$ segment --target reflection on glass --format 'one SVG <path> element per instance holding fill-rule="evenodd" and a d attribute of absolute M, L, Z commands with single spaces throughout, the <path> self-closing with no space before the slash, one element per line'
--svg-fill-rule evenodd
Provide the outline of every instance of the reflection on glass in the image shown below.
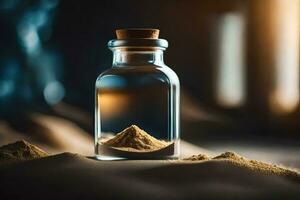
<path fill-rule="evenodd" d="M 97 97 L 99 100 L 99 107 L 101 107 L 102 116 L 102 120 L 106 121 L 110 121 L 111 120 L 115 117 L 127 111 L 127 109 L 126 109 L 129 105 L 129 98 L 126 94 L 119 92 L 120 93 L 110 91 L 106 91 L 101 94 L 99 93 L 98 92 Z"/>
<path fill-rule="evenodd" d="M 221 17 L 219 24 L 218 39 L 218 56 L 216 76 L 216 94 L 217 102 L 221 105 L 227 107 L 233 107 L 240 106 L 244 101 L 245 94 L 244 93 L 245 89 L 244 70 L 244 18 L 242 14 L 238 13 L 229 13 Z"/>

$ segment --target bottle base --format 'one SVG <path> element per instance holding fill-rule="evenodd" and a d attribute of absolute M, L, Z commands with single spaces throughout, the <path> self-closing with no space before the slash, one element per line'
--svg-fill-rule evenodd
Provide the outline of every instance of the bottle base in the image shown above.
<path fill-rule="evenodd" d="M 174 159 L 178 159 L 179 155 L 179 142 L 178 140 L 176 141 L 171 143 L 167 146 L 163 148 L 153 151 L 135 150 L 131 148 L 124 148 L 112 147 L 98 143 L 97 142 L 96 147 L 95 151 L 97 159 L 102 160 L 125 160 L 123 159 L 130 160 L 163 160 Z"/>
<path fill-rule="evenodd" d="M 118 157 L 109 156 L 99 155 L 95 155 L 95 157 L 97 160 L 104 161 L 110 161 L 127 160 L 178 160 L 179 158 L 179 156 L 171 156 L 163 157 L 143 158 L 134 158 Z"/>

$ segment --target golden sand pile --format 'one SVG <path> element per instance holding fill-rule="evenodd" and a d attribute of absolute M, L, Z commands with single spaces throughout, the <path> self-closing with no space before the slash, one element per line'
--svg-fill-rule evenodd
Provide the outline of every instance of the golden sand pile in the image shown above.
<path fill-rule="evenodd" d="M 252 170 L 253 171 L 260 173 L 268 174 L 272 174 L 281 176 L 285 176 L 300 182 L 300 174 L 299 172 L 288 169 L 274 165 L 254 160 L 249 160 L 233 152 L 226 152 L 214 157 L 210 158 L 210 157 L 204 154 L 194 155 L 190 157 L 184 159 L 182 160 L 193 161 L 200 161 L 219 160 L 223 160 L 235 166 Z"/>
<path fill-rule="evenodd" d="M 14 143 L 8 144 L 0 147 L 0 161 L 15 161 L 30 160 L 47 156 L 49 154 L 39 148 L 23 140 L 22 141 L 18 141 Z"/>
<path fill-rule="evenodd" d="M 209 156 L 208 156 L 205 154 L 199 154 L 197 155 L 193 155 L 187 158 L 184 158 L 183 160 L 196 161 L 209 160 L 210 159 Z"/>
<path fill-rule="evenodd" d="M 171 144 L 167 142 L 162 140 L 159 140 L 153 137 L 137 126 L 135 125 L 131 125 L 131 126 L 125 129 L 114 137 L 106 141 L 102 142 L 102 144 L 108 146 L 113 147 L 117 147 L 118 149 L 122 148 L 124 150 L 131 151 L 129 150 L 138 151 L 153 151 L 164 148 L 165 147 Z"/>

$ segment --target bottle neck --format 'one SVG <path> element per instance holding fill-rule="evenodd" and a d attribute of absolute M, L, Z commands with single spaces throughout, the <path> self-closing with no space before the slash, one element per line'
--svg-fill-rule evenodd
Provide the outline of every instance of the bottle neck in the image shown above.
<path fill-rule="evenodd" d="M 159 49 L 143 51 L 132 51 L 124 49 L 114 49 L 113 52 L 113 66 L 115 67 L 128 66 L 135 66 L 148 65 L 150 64 L 159 66 L 164 65 L 163 56 L 163 50 Z"/>

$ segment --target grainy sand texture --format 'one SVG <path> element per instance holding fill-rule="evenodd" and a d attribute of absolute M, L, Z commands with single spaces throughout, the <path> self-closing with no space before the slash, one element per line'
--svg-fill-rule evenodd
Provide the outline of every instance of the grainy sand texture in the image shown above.
<path fill-rule="evenodd" d="M 263 170 L 254 170 L 250 167 L 244 165 L 236 164 L 233 160 L 238 159 L 247 160 L 235 154 L 228 152 L 216 157 L 205 156 L 201 155 L 197 159 L 193 158 L 185 160 L 173 161 L 175 160 L 136 160 L 114 161 L 100 161 L 82 156 L 78 154 L 65 153 L 24 161 L 8 163 L 0 163 L 0 175 L 1 181 L 0 189 L 1 199 L 97 199 L 110 199 L 114 198 L 127 199 L 197 199 L 201 198 L 206 199 L 296 199 L 300 197 L 300 188 L 299 179 L 286 176 L 286 172 L 282 167 L 283 173 L 267 173 Z"/>

